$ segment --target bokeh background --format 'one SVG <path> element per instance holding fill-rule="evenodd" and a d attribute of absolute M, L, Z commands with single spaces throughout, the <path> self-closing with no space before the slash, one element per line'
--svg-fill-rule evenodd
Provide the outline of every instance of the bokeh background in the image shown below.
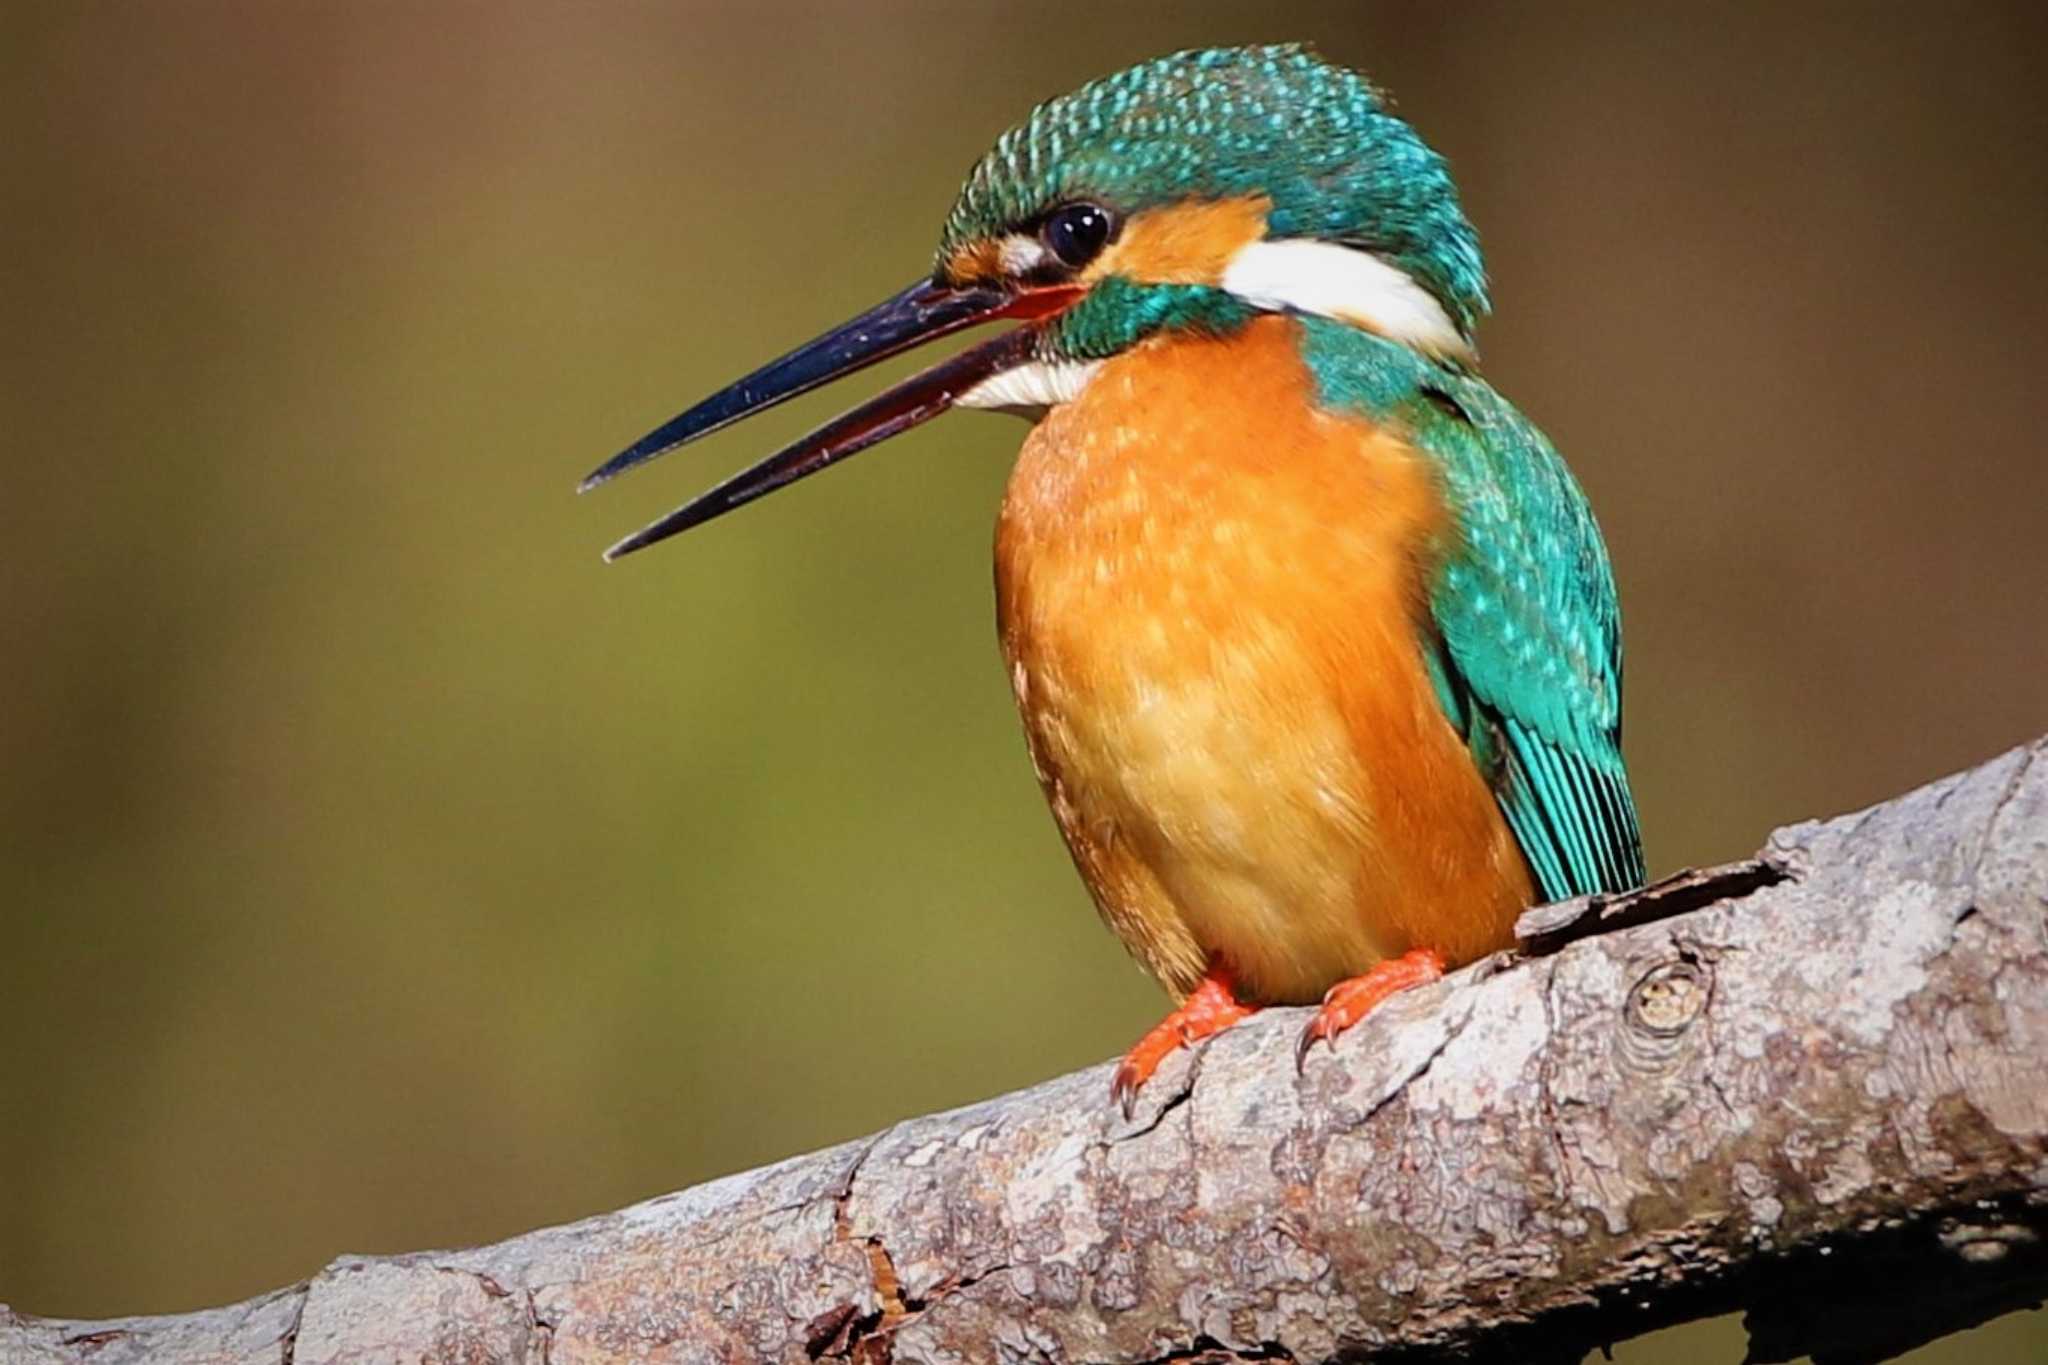
<path fill-rule="evenodd" d="M 307 1274 L 338 1253 L 472 1243 L 609 1208 L 1116 1054 L 1164 1004 L 1095 921 L 1032 783 L 992 640 L 988 553 L 993 513 L 1021 425 L 962 414 L 658 552 L 604 568 L 601 546 L 872 386 L 815 395 L 586 499 L 570 495 L 584 470 L 703 392 L 919 274 L 960 172 L 1035 99 L 1181 45 L 1303 37 L 1373 73 L 1453 162 L 1489 250 L 1499 311 L 1481 335 L 1490 374 L 1572 458 L 1606 522 L 1629 620 L 1629 746 L 1655 871 L 1744 853 L 1774 824 L 1874 801 L 2048 730 L 2048 481 L 2042 449 L 2048 163 L 2039 7 L 1617 8 L 1423 3 L 1317 6 L 91 3 L 0 5 L 0 442 L 0 1300 L 46 1315 L 172 1310 L 241 1297 Z M 1923 1358 L 2040 1360 L 2048 1327 L 2021 1316 Z M 1733 1360 L 1741 1334 L 1725 1321 L 1623 1348 L 1622 1360 Z"/>

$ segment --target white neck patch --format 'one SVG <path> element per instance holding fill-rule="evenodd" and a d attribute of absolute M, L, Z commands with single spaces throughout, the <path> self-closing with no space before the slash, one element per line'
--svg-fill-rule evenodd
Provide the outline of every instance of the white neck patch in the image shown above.
<path fill-rule="evenodd" d="M 1008 411 L 1035 418 L 1051 407 L 1076 399 L 1101 367 L 1101 361 L 1033 360 L 1000 371 L 955 397 L 956 406 Z"/>
<path fill-rule="evenodd" d="M 1473 359 L 1472 348 L 1447 315 L 1440 303 L 1408 274 L 1364 250 L 1330 242 L 1306 239 L 1258 240 L 1237 250 L 1219 281 L 1224 289 L 1260 309 L 1297 311 L 1331 318 L 1362 327 L 1431 355 Z"/>

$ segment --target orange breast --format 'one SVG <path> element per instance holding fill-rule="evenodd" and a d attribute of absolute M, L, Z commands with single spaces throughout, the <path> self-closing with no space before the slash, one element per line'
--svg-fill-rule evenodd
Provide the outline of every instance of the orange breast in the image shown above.
<path fill-rule="evenodd" d="M 1009 485 L 996 540 L 1001 637 L 1035 764 L 1076 862 L 1109 924 L 1170 990 L 1188 991 L 1214 956 L 1227 962 L 1250 1000 L 1300 1002 L 1408 947 L 1434 947 L 1458 963 L 1510 942 L 1513 918 L 1534 896 L 1525 864 L 1484 781 L 1436 701 L 1422 657 L 1429 549 L 1446 516 L 1428 465 L 1394 433 L 1315 410 L 1293 321 L 1271 317 L 1226 340 L 1153 340 L 1106 364 L 1079 398 L 1051 412 L 1026 441 Z"/>

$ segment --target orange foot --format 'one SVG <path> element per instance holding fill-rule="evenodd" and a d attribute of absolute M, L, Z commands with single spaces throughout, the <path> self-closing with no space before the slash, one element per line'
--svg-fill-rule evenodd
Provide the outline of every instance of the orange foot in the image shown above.
<path fill-rule="evenodd" d="M 1339 982 L 1327 992 L 1319 1010 L 1302 1033 L 1296 1049 L 1297 1071 L 1301 1071 L 1310 1048 L 1318 1041 L 1331 1042 L 1394 993 L 1442 978 L 1445 968 L 1442 956 L 1431 948 L 1413 949 L 1397 958 L 1381 961 L 1364 975 Z"/>
<path fill-rule="evenodd" d="M 1130 1049 L 1116 1072 L 1111 1095 L 1127 1119 L 1133 1115 L 1137 1092 L 1167 1057 L 1180 1048 L 1220 1032 L 1256 1011 L 1258 1007 L 1241 1003 L 1235 997 L 1233 983 L 1225 967 L 1215 966 L 1180 1006 L 1171 1012 Z"/>

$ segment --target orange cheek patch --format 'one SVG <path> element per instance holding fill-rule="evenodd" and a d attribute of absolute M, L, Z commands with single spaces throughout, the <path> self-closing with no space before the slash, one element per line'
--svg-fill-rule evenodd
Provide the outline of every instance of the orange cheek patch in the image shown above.
<path fill-rule="evenodd" d="M 1113 274 L 1144 283 L 1218 285 L 1231 259 L 1243 246 L 1263 238 L 1270 201 L 1262 195 L 1242 198 L 1182 203 L 1140 212 L 1127 222 L 1119 239 L 1082 274 L 1087 281 Z"/>
<path fill-rule="evenodd" d="M 999 243 L 993 238 L 982 238 L 964 244 L 953 252 L 947 260 L 944 272 L 949 282 L 957 286 L 996 280 L 1002 276 Z"/>

